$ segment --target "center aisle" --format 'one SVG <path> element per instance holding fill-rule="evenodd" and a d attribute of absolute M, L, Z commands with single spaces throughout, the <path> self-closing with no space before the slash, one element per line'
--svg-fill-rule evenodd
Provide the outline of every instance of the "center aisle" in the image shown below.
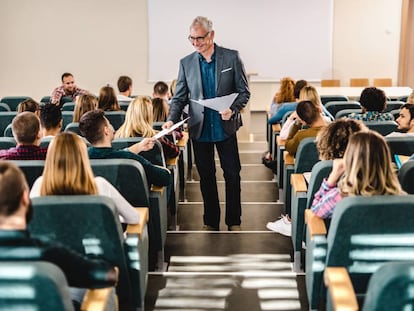
<path fill-rule="evenodd" d="M 241 177 L 242 181 L 242 232 L 227 232 L 223 218 L 219 232 L 201 232 L 203 208 L 197 171 L 193 167 L 191 180 L 187 181 L 185 201 L 180 203 L 178 208 L 177 223 L 180 231 L 169 231 L 166 239 L 165 257 L 168 267 L 166 272 L 153 272 L 149 273 L 145 307 L 145 311 L 190 310 L 224 310 L 233 311 L 250 310 L 307 310 L 304 286 L 304 276 L 295 274 L 292 270 L 291 258 L 293 250 L 290 238 L 267 230 L 265 226 L 268 221 L 275 220 L 283 211 L 283 204 L 277 203 L 278 189 L 271 172 L 261 164 L 261 155 L 266 148 L 265 135 L 265 113 L 253 112 L 251 120 L 253 124 L 252 128 L 261 132 L 253 133 L 254 142 L 239 142 L 239 148 L 242 165 Z M 224 201 L 224 185 L 221 168 L 217 159 L 217 175 L 220 200 Z"/>

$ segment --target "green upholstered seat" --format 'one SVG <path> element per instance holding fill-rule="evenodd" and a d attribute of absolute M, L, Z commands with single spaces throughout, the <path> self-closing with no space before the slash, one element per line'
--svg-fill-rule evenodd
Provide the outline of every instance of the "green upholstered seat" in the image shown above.
<path fill-rule="evenodd" d="M 150 245 L 150 266 L 151 270 L 161 265 L 161 261 L 163 262 L 164 256 L 163 252 L 164 248 L 167 231 L 167 199 L 166 192 L 163 187 L 159 192 L 148 188 L 145 172 L 142 166 L 138 161 L 130 159 L 91 159 L 92 170 L 96 176 L 101 176 L 108 180 L 111 184 L 115 186 L 118 190 L 130 204 L 136 207 L 149 207 L 149 222 L 148 222 Z"/>
<path fill-rule="evenodd" d="M 309 223 L 307 227 L 306 260 L 306 287 L 309 304 L 311 309 L 316 309 L 325 302 L 326 291 L 323 285 L 323 274 L 326 267 L 344 267 L 348 270 L 355 292 L 362 295 L 366 293 L 368 282 L 372 274 L 384 263 L 392 261 L 410 261 L 414 260 L 414 209 L 414 195 L 389 195 L 365 197 L 359 196 L 345 198 L 338 203 L 334 211 L 328 234 L 309 235 Z"/>
<path fill-rule="evenodd" d="M 68 285 L 65 277 L 62 271 L 55 265 L 51 263 L 38 261 L 12 262 L 10 261 L 0 262 L 0 310 L 49 310 L 74 311 Z"/>
<path fill-rule="evenodd" d="M 291 216 L 291 196 L 292 188 L 290 182 L 290 178 L 291 174 L 295 173 L 299 173 L 310 172 L 315 164 L 319 161 L 319 154 L 316 147 L 315 137 L 309 137 L 302 140 L 299 145 L 297 152 L 295 156 L 295 161 L 294 165 L 285 165 L 283 172 L 283 176 L 284 184 L 283 190 L 285 205 L 285 212 Z"/>
<path fill-rule="evenodd" d="M 295 191 L 292 191 L 292 207 L 291 211 L 292 237 L 291 235 L 294 252 L 294 266 L 296 271 L 300 271 L 302 269 L 301 264 L 301 259 L 302 241 L 304 241 L 305 233 L 304 229 L 305 227 L 304 214 L 305 210 L 310 208 L 315 194 L 319 189 L 324 178 L 328 177 L 332 169 L 333 162 L 332 160 L 318 161 L 312 168 L 310 180 L 307 186 L 307 191 L 303 193 L 299 193 Z"/>
<path fill-rule="evenodd" d="M 28 96 L 6 96 L 2 98 L 1 98 L 0 102 L 5 103 L 8 105 L 11 111 L 17 111 L 17 108 L 20 103 L 27 99 L 28 99 L 32 98 Z"/>
<path fill-rule="evenodd" d="M 147 236 L 129 235 L 125 240 L 113 200 L 105 196 L 85 195 L 69 195 L 67 196 L 45 196 L 33 198 L 34 216 L 29 226 L 29 232 L 34 236 L 58 241 L 83 254 L 93 254 L 111 263 L 119 268 L 119 281 L 117 287 L 117 293 L 120 303 L 132 306 L 136 308 L 143 307 L 143 301 L 145 293 L 148 262 L 147 261 L 148 243 Z"/>

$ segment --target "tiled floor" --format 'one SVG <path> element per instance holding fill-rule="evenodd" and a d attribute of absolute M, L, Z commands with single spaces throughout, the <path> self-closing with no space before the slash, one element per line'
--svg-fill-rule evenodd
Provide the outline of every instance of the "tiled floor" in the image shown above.
<path fill-rule="evenodd" d="M 290 238 L 269 231 L 265 228 L 266 222 L 275 220 L 283 211 L 283 204 L 278 202 L 278 189 L 272 173 L 261 164 L 260 156 L 266 148 L 266 121 L 264 112 L 260 113 L 252 113 L 251 124 L 253 142 L 240 142 L 239 147 L 242 163 L 242 232 L 227 232 L 223 223 L 221 227 L 223 231 L 211 233 L 199 231 L 202 226 L 202 216 L 203 210 L 197 173 L 194 168 L 185 193 L 185 201 L 178 208 L 177 223 L 180 231 L 168 232 L 165 250 L 165 260 L 168 264 L 167 272 L 149 274 L 145 310 L 209 310 L 248 311 L 271 310 L 307 310 L 304 286 L 304 276 L 292 273 L 292 244 Z M 220 196 L 223 200 L 224 190 L 220 166 L 217 170 Z"/>

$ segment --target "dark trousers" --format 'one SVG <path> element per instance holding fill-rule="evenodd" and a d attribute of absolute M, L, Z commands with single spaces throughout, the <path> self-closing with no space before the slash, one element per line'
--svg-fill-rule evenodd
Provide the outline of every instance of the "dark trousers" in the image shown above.
<path fill-rule="evenodd" d="M 225 188 L 226 210 L 225 222 L 227 226 L 240 225 L 241 221 L 241 197 L 240 174 L 241 168 L 236 133 L 229 138 L 220 142 L 202 142 L 192 140 L 195 159 L 195 163 L 200 176 L 200 186 L 204 203 L 204 224 L 218 229 L 220 221 L 220 207 L 217 187 L 216 174 L 216 169 L 214 157 L 214 147 L 216 147 L 219 156 L 221 168 L 223 169 L 225 182 Z"/>

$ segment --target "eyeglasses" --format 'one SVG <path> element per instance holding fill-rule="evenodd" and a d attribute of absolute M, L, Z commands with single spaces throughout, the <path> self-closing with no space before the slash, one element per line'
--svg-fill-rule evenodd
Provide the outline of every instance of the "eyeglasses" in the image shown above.
<path fill-rule="evenodd" d="M 211 32 L 208 32 L 203 36 L 196 37 L 188 36 L 188 40 L 192 43 L 195 41 L 199 43 L 202 43 L 210 33 Z"/>

